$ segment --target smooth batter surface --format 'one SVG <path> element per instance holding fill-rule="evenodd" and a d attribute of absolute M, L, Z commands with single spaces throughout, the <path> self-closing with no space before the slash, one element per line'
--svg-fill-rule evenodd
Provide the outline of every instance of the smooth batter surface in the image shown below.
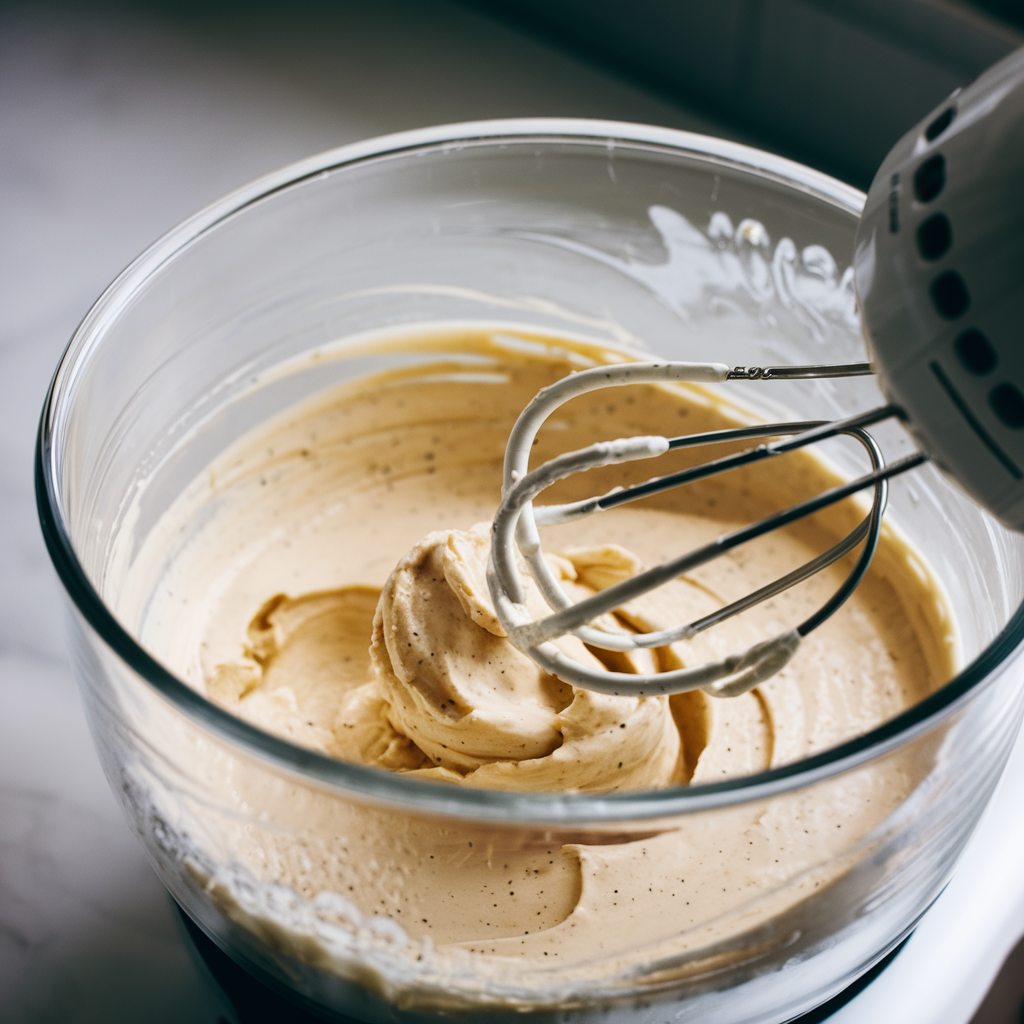
<path fill-rule="evenodd" d="M 716 700 L 699 692 L 668 698 L 607 697 L 572 688 L 541 672 L 502 637 L 483 584 L 487 523 L 498 502 L 504 441 L 517 414 L 539 388 L 573 370 L 623 356 L 579 341 L 507 338 L 471 329 L 414 335 L 389 347 L 430 358 L 338 388 L 253 432 L 218 461 L 168 513 L 142 549 L 125 604 L 148 592 L 141 638 L 154 653 L 217 702 L 264 729 L 331 756 L 460 785 L 557 792 L 635 790 L 711 782 L 792 762 L 863 733 L 933 692 L 954 670 L 952 626 L 935 585 L 915 554 L 887 528 L 870 573 L 850 603 L 806 640 L 792 663 L 768 683 L 743 696 Z M 411 939 L 479 955 L 472 973 L 500 988 L 524 963 L 592 966 L 604 978 L 632 962 L 711 945 L 791 908 L 849 868 L 861 841 L 909 796 L 928 765 L 904 756 L 769 802 L 608 835 L 525 838 L 466 824 L 453 828 L 307 794 L 263 809 L 301 837 L 239 841 L 232 853 L 256 875 L 310 896 L 340 892 L 360 913 L 396 921 Z M 544 533 L 545 546 L 572 596 L 582 596 L 836 482 L 834 473 L 808 453 L 794 454 Z M 737 550 L 608 617 L 609 628 L 647 630 L 698 617 L 789 571 L 833 542 L 864 513 L 852 503 Z M 534 462 L 602 438 L 706 431 L 745 421 L 745 411 L 699 386 L 645 385 L 598 393 L 567 405 L 540 435 Z M 627 658 L 600 652 L 606 665 L 626 672 L 687 665 L 726 655 L 795 625 L 837 587 L 846 563 L 689 642 Z M 548 492 L 551 501 L 589 496 L 652 473 L 647 464 L 596 470 Z M 236 768 L 231 790 L 250 812 L 260 801 Z M 657 466 L 659 474 L 697 460 L 692 453 L 672 453 Z M 572 639 L 564 641 L 583 660 L 597 656 Z"/>

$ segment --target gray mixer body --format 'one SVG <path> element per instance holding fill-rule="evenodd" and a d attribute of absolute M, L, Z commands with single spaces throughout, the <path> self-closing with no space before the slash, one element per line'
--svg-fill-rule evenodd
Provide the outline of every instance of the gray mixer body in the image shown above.
<path fill-rule="evenodd" d="M 1016 51 L 945 102 L 895 145 L 873 181 L 857 236 L 855 272 L 865 334 L 873 366 L 889 400 L 901 408 L 918 443 L 963 489 L 1010 528 L 1024 530 L 1024 50 Z"/>

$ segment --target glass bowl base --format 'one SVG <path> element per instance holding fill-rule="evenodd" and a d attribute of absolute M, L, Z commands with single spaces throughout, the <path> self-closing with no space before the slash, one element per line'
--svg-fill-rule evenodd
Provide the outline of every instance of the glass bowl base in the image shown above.
<path fill-rule="evenodd" d="M 258 978 L 223 951 L 171 898 L 181 932 L 193 957 L 223 998 L 234 1009 L 235 1021 L 220 1017 L 217 1024 L 277 1024 L 285 1019 L 291 1024 L 322 1024 L 326 1021 L 336 1024 L 361 1024 L 356 1019 L 318 1007 L 314 1007 L 295 993 L 289 993 L 273 982 Z M 873 982 L 892 962 L 909 940 L 909 936 L 878 963 L 845 989 L 815 1009 L 790 1020 L 787 1024 L 819 1024 L 826 1021 Z"/>

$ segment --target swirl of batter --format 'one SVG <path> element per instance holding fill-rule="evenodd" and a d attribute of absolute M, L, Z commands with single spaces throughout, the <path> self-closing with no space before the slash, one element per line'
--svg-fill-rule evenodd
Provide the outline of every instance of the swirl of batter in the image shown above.
<path fill-rule="evenodd" d="M 454 530 L 431 533 L 400 561 L 383 590 L 376 613 L 370 654 L 376 680 L 343 700 L 341 714 L 349 721 L 362 721 L 370 731 L 376 718 L 377 746 L 386 749 L 390 731 L 413 742 L 431 766 L 420 773 L 490 788 L 567 791 L 657 788 L 681 781 L 682 748 L 667 698 L 606 696 L 573 687 L 546 673 L 510 644 L 496 617 L 483 579 L 489 543 L 485 525 L 467 532 Z M 574 637 L 564 637 L 558 643 L 575 658 L 597 664 L 597 659 Z M 581 588 L 571 558 L 556 560 L 566 582 Z M 367 749 L 344 750 L 342 756 L 365 758 Z M 535 590 L 530 599 L 541 602 Z"/>

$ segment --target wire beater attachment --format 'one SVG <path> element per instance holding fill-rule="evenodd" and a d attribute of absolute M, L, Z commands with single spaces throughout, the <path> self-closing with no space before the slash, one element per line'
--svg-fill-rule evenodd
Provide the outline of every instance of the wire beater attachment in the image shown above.
<path fill-rule="evenodd" d="M 729 368 L 723 364 L 652 362 L 599 367 L 576 373 L 542 390 L 522 413 L 511 433 L 505 457 L 503 498 L 493 523 L 488 585 L 498 616 L 512 643 L 545 670 L 574 685 L 612 694 L 668 694 L 701 688 L 715 696 L 731 696 L 751 689 L 788 664 L 803 638 L 833 614 L 852 593 L 868 569 L 877 545 L 891 478 L 927 460 L 920 452 L 888 465 L 866 427 L 901 414 L 897 406 L 886 406 L 842 420 L 767 424 L 672 438 L 650 436 L 602 442 L 559 456 L 528 472 L 529 455 L 539 428 L 557 407 L 577 396 L 608 387 L 668 381 L 714 382 L 729 379 L 786 379 L 870 373 L 869 364 L 788 368 L 796 372 L 789 377 L 777 372 L 787 368 Z M 537 527 L 563 523 L 698 480 L 773 457 L 840 434 L 855 438 L 865 449 L 872 467 L 869 473 L 735 531 L 574 603 L 565 593 L 543 555 Z M 608 632 L 587 623 L 749 541 L 809 515 L 869 487 L 875 491 L 867 516 L 845 537 L 822 554 L 770 584 L 698 620 L 655 632 L 630 634 Z M 660 647 L 691 637 L 798 584 L 860 546 L 864 546 L 854 566 L 834 595 L 799 626 L 720 661 L 659 673 L 633 675 L 585 666 L 561 652 L 551 641 L 569 632 L 591 646 L 618 652 Z M 777 440 L 592 499 L 535 508 L 532 501 L 554 482 L 590 468 L 655 457 L 678 448 L 771 437 Z M 526 590 L 516 562 L 518 550 L 552 613 L 535 621 L 526 607 Z"/>

